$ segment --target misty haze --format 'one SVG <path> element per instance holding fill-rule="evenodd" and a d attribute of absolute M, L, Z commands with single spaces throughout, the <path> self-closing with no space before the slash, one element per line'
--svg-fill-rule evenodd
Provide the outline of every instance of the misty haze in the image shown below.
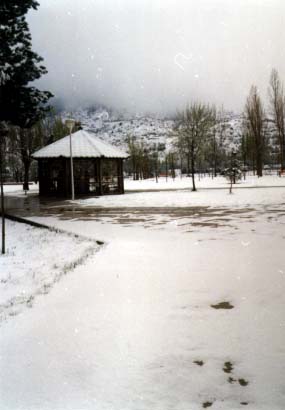
<path fill-rule="evenodd" d="M 76 108 L 96 103 L 131 112 L 174 113 L 186 103 L 197 100 L 222 105 L 229 110 L 241 112 L 250 86 L 255 83 L 265 98 L 271 69 L 275 67 L 280 73 L 284 73 L 285 65 L 283 38 L 285 3 L 281 0 L 268 1 L 248 0 L 239 1 L 213 0 L 196 1 L 182 0 L 138 0 L 105 1 L 101 0 L 68 1 L 64 0 L 41 0 L 39 11 L 29 13 L 29 20 L 35 50 L 43 57 L 49 73 L 40 80 L 40 86 L 49 89 L 68 107 Z"/>

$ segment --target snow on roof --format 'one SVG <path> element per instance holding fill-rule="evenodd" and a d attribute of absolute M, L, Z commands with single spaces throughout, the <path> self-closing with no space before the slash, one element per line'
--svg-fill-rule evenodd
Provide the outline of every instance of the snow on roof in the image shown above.
<path fill-rule="evenodd" d="M 77 157 L 96 158 L 100 157 L 111 158 L 127 158 L 128 154 L 109 144 L 96 137 L 94 133 L 84 130 L 80 130 L 72 134 L 72 155 L 75 159 Z M 55 142 L 50 144 L 34 153 L 32 157 L 36 159 L 45 158 L 65 157 L 70 158 L 70 138 L 69 135 Z"/>

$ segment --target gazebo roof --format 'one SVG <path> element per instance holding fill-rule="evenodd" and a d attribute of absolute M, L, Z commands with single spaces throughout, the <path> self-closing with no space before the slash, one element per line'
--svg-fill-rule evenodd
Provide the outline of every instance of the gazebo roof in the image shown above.
<path fill-rule="evenodd" d="M 98 158 L 102 157 L 109 158 L 127 158 L 128 154 L 105 142 L 100 139 L 92 132 L 84 130 L 80 130 L 72 134 L 72 156 L 75 158 Z M 33 159 L 54 158 L 61 157 L 70 158 L 70 138 L 69 135 L 40 149 L 33 154 Z"/>

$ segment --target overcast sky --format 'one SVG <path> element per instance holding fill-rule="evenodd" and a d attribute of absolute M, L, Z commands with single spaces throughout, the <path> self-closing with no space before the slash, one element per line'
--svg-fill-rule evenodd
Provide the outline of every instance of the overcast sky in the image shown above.
<path fill-rule="evenodd" d="M 285 0 L 108 0 L 39 0 L 41 8 L 28 14 L 34 49 L 42 56 L 49 73 L 40 82 L 40 86 L 47 88 L 73 108 L 98 102 L 116 108 L 134 111 L 168 113 L 182 107 L 185 103 L 197 100 L 222 105 L 227 109 L 241 111 L 251 84 L 256 84 L 265 100 L 271 68 L 275 67 L 285 81 Z"/>

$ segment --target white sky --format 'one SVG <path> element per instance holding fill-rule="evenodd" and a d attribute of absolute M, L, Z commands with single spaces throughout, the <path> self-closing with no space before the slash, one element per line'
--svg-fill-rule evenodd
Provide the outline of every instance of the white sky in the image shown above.
<path fill-rule="evenodd" d="M 215 103 L 236 111 L 242 110 L 251 84 L 257 84 L 263 97 L 267 99 L 267 90 L 270 73 L 273 66 L 279 71 L 281 78 L 285 80 L 284 38 L 285 18 L 285 0 L 101 0 L 40 0 L 40 9 L 29 14 L 34 49 L 43 56 L 49 73 L 41 81 L 41 86 L 49 89 L 72 107 L 100 102 L 115 108 L 136 111 L 171 112 L 193 100 Z"/>

